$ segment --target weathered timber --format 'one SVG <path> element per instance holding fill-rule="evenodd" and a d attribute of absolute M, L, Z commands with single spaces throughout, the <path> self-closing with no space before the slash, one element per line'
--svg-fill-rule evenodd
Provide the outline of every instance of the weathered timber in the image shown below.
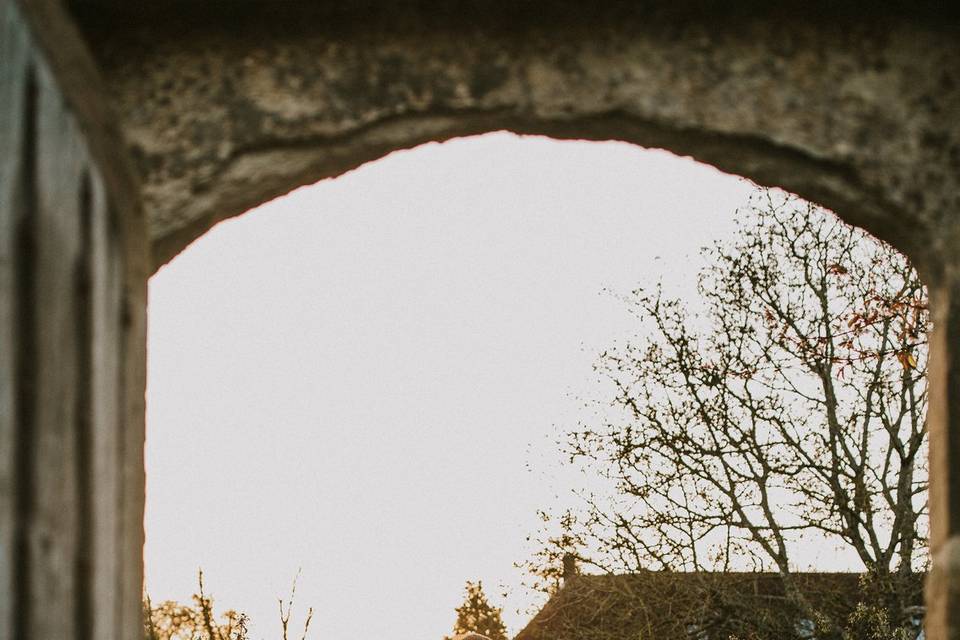
<path fill-rule="evenodd" d="M 79 38 L 55 3 L 0 1 L 0 39 L 4 64 L 0 67 L 0 299 L 0 640 L 27 638 L 77 640 L 135 638 L 141 634 L 143 471 L 142 458 L 146 252 L 134 178 L 116 150 L 118 137 L 104 114 L 91 63 Z M 47 28 L 47 38 L 34 37 Z"/>

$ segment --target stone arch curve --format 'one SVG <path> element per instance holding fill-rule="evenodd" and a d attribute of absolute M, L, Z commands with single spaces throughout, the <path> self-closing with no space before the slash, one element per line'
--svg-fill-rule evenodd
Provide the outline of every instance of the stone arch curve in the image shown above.
<path fill-rule="evenodd" d="M 766 185 L 779 186 L 831 208 L 847 221 L 864 227 L 912 256 L 930 286 L 936 327 L 931 368 L 931 511 L 934 564 L 928 598 L 931 607 L 928 638 L 960 638 L 960 343 L 960 27 L 955 16 L 933 7 L 885 4 L 862 11 L 854 2 L 834 9 L 829 2 L 742 4 L 703 2 L 574 3 L 410 0 L 275 3 L 268 0 L 241 0 L 228 4 L 166 0 L 132 6 L 119 0 L 72 0 L 69 5 L 101 68 L 130 153 L 140 174 L 155 269 L 217 222 L 300 185 L 339 174 L 389 152 L 430 141 L 500 129 L 565 138 L 618 139 L 687 155 Z"/>
<path fill-rule="evenodd" d="M 916 232 L 955 209 L 960 157 L 960 122 L 946 115 L 960 112 L 957 32 L 924 16 L 779 10 L 727 12 L 677 4 L 673 9 L 613 4 L 603 10 L 550 3 L 503 7 L 498 3 L 347 3 L 339 7 L 245 2 L 230 12 L 175 1 L 136 15 L 105 1 L 77 3 L 76 10 L 106 74 L 127 139 L 142 176 L 156 266 L 164 262 L 214 223 L 306 183 L 333 176 L 392 151 L 431 141 L 501 129 L 564 138 L 617 139 L 687 155 L 766 185 L 780 186 L 829 207 L 922 260 L 932 245 Z"/>

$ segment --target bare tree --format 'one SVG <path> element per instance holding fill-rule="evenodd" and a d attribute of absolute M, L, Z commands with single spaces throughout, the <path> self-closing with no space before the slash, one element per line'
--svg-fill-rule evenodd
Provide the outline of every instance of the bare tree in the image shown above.
<path fill-rule="evenodd" d="M 165 601 L 155 606 L 146 594 L 143 602 L 144 640 L 250 640 L 248 628 L 251 621 L 247 615 L 231 609 L 221 613 L 218 621 L 213 599 L 204 590 L 203 571 L 198 571 L 198 592 L 192 596 L 192 604 L 182 604 L 175 601 Z M 279 598 L 279 610 L 282 640 L 288 640 L 290 622 L 299 571 L 292 584 L 290 595 L 286 603 Z M 306 640 L 313 616 L 313 608 L 308 608 L 300 640 Z"/>
<path fill-rule="evenodd" d="M 775 191 L 761 191 L 741 217 L 735 241 L 705 250 L 712 263 L 698 278 L 703 311 L 696 313 L 658 288 L 637 291 L 625 298 L 646 332 L 626 344 L 603 353 L 595 368 L 614 385 L 613 411 L 569 434 L 568 455 L 614 483 L 615 496 L 587 495 L 584 513 L 564 515 L 561 535 L 550 537 L 532 566 L 547 574 L 564 552 L 575 550 L 583 560 L 609 571 L 763 568 L 779 572 L 789 591 L 794 552 L 801 540 L 815 538 L 853 550 L 866 572 L 881 578 L 911 573 L 926 560 L 926 384 L 928 317 L 926 293 L 913 268 L 901 254 L 817 207 Z"/>
<path fill-rule="evenodd" d="M 198 592 L 192 596 L 193 605 L 180 604 L 174 601 L 164 601 L 157 606 L 153 605 L 148 595 L 144 600 L 144 636 L 146 640 L 249 640 L 248 628 L 249 618 L 244 614 L 229 609 L 221 614 L 221 621 L 217 621 L 212 598 L 204 592 L 203 571 L 198 571 Z"/>

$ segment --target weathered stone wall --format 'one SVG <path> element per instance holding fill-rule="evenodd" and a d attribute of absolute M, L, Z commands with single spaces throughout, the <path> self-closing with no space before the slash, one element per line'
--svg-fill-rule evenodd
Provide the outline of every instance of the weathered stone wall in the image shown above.
<path fill-rule="evenodd" d="M 341 11 L 295 3 L 244 3 L 216 12 L 181 2 L 138 16 L 81 3 L 77 10 L 110 83 L 117 109 L 143 177 L 157 264 L 164 262 L 214 223 L 300 185 L 338 174 L 394 150 L 433 140 L 498 129 L 565 137 L 624 140 L 685 154 L 765 184 L 782 186 L 823 204 L 905 248 L 919 259 L 946 239 L 941 233 L 918 240 L 916 231 L 934 221 L 952 221 L 960 203 L 960 31 L 932 15 L 913 20 L 872 12 L 818 16 L 783 10 L 764 14 L 695 10 L 610 7 L 575 10 L 571 5 L 527 4 L 525 9 L 499 9 L 497 3 L 408 3 L 377 11 L 374 3 L 346 3 Z"/>

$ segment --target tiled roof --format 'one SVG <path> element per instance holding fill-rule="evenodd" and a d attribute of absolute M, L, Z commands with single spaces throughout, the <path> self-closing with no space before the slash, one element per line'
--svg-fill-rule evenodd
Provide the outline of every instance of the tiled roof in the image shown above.
<path fill-rule="evenodd" d="M 753 630 L 780 629 L 780 637 L 808 637 L 812 624 L 787 597 L 779 575 L 771 573 L 714 573 L 647 572 L 627 575 L 579 575 L 567 580 L 562 588 L 517 636 L 515 640 L 704 640 L 708 638 L 726 638 L 732 634 L 747 636 Z M 862 597 L 861 573 L 797 573 L 792 578 L 809 609 L 836 621 L 846 620 Z M 920 604 L 922 577 L 918 574 L 909 581 L 909 604 Z"/>

